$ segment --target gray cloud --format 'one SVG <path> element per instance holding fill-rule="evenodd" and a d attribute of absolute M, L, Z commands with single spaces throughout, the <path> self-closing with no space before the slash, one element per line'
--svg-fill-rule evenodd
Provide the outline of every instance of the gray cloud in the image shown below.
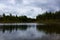
<path fill-rule="evenodd" d="M 18 15 L 23 15 L 23 14 L 26 15 L 26 16 L 31 17 L 33 18 L 34 17 L 35 18 L 36 15 L 40 14 L 46 11 L 57 11 L 60 10 L 60 0 L 0 0 L 0 11 L 2 13 L 2 12 L 12 12 L 14 14 L 14 13 Z M 33 10 L 32 9 L 33 9 Z M 32 10 L 32 11 L 31 11 Z M 17 14 L 18 13 L 18 14 Z"/>
<path fill-rule="evenodd" d="M 60 6 L 60 0 L 45 0 L 45 3 L 43 0 L 39 1 L 36 0 L 35 2 L 31 3 L 33 6 L 39 7 L 43 9 L 47 9 L 52 10 L 50 9 L 55 10 L 58 8 L 59 10 Z M 42 1 L 42 2 L 41 3 L 41 1 Z"/>
<path fill-rule="evenodd" d="M 23 1 L 24 0 L 15 0 L 16 4 L 21 4 Z"/>

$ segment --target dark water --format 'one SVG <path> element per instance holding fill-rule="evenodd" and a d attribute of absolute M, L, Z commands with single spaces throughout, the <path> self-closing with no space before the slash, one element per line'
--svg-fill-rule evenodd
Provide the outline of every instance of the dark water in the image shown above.
<path fill-rule="evenodd" d="M 56 24 L 47 24 L 49 25 L 42 24 L 38 25 L 37 23 L 31 23 L 27 24 L 29 23 L 24 23 L 24 26 L 23 24 L 17 25 L 1 25 L 0 23 L 0 40 L 60 40 L 60 25 Z"/>

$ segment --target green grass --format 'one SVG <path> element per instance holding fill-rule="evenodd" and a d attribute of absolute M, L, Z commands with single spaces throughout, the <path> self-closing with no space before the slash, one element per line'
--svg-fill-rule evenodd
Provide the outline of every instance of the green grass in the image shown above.
<path fill-rule="evenodd" d="M 40 23 L 51 24 L 60 24 L 60 20 L 40 20 L 35 22 Z"/>

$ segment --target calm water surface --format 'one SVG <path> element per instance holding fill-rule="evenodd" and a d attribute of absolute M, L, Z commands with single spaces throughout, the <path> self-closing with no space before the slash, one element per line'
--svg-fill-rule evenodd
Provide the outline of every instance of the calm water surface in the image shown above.
<path fill-rule="evenodd" d="M 17 24 L 16 23 L 12 25 L 12 24 L 5 24 L 5 25 L 4 24 L 0 24 L 0 40 L 60 40 L 60 25 L 55 25 L 54 23 L 53 25 L 37 24 L 37 23 L 19 23 L 19 24 L 17 23 Z M 18 25 L 17 24 L 18 24 Z"/>

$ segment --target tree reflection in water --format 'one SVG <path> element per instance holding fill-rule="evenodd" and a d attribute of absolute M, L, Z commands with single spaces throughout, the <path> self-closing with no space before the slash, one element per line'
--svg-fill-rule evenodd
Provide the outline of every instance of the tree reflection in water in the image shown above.
<path fill-rule="evenodd" d="M 4 40 L 60 40 L 60 25 L 57 24 L 48 24 L 48 25 L 13 25 L 13 26 L 12 25 L 9 26 L 9 25 L 5 26 L 3 25 L 3 26 L 0 26 L 0 40 L 4 39 Z M 15 30 L 15 32 L 13 32 Z M 6 31 L 8 31 L 7 33 Z M 8 32 L 10 32 L 9 34 Z M 2 31 L 2 32 L 1 31 Z M 3 33 L 2 33 L 3 32 Z"/>
<path fill-rule="evenodd" d="M 3 33 L 6 31 L 12 32 L 13 30 L 17 30 L 15 31 L 20 30 L 26 30 L 27 29 L 27 25 L 6 25 L 8 26 L 4 25 L 2 26 L 0 26 L 0 31 L 1 29 Z"/>
<path fill-rule="evenodd" d="M 37 30 L 41 31 L 41 30 L 47 33 L 60 33 L 60 25 L 58 24 L 49 24 L 47 25 L 37 25 Z"/>

